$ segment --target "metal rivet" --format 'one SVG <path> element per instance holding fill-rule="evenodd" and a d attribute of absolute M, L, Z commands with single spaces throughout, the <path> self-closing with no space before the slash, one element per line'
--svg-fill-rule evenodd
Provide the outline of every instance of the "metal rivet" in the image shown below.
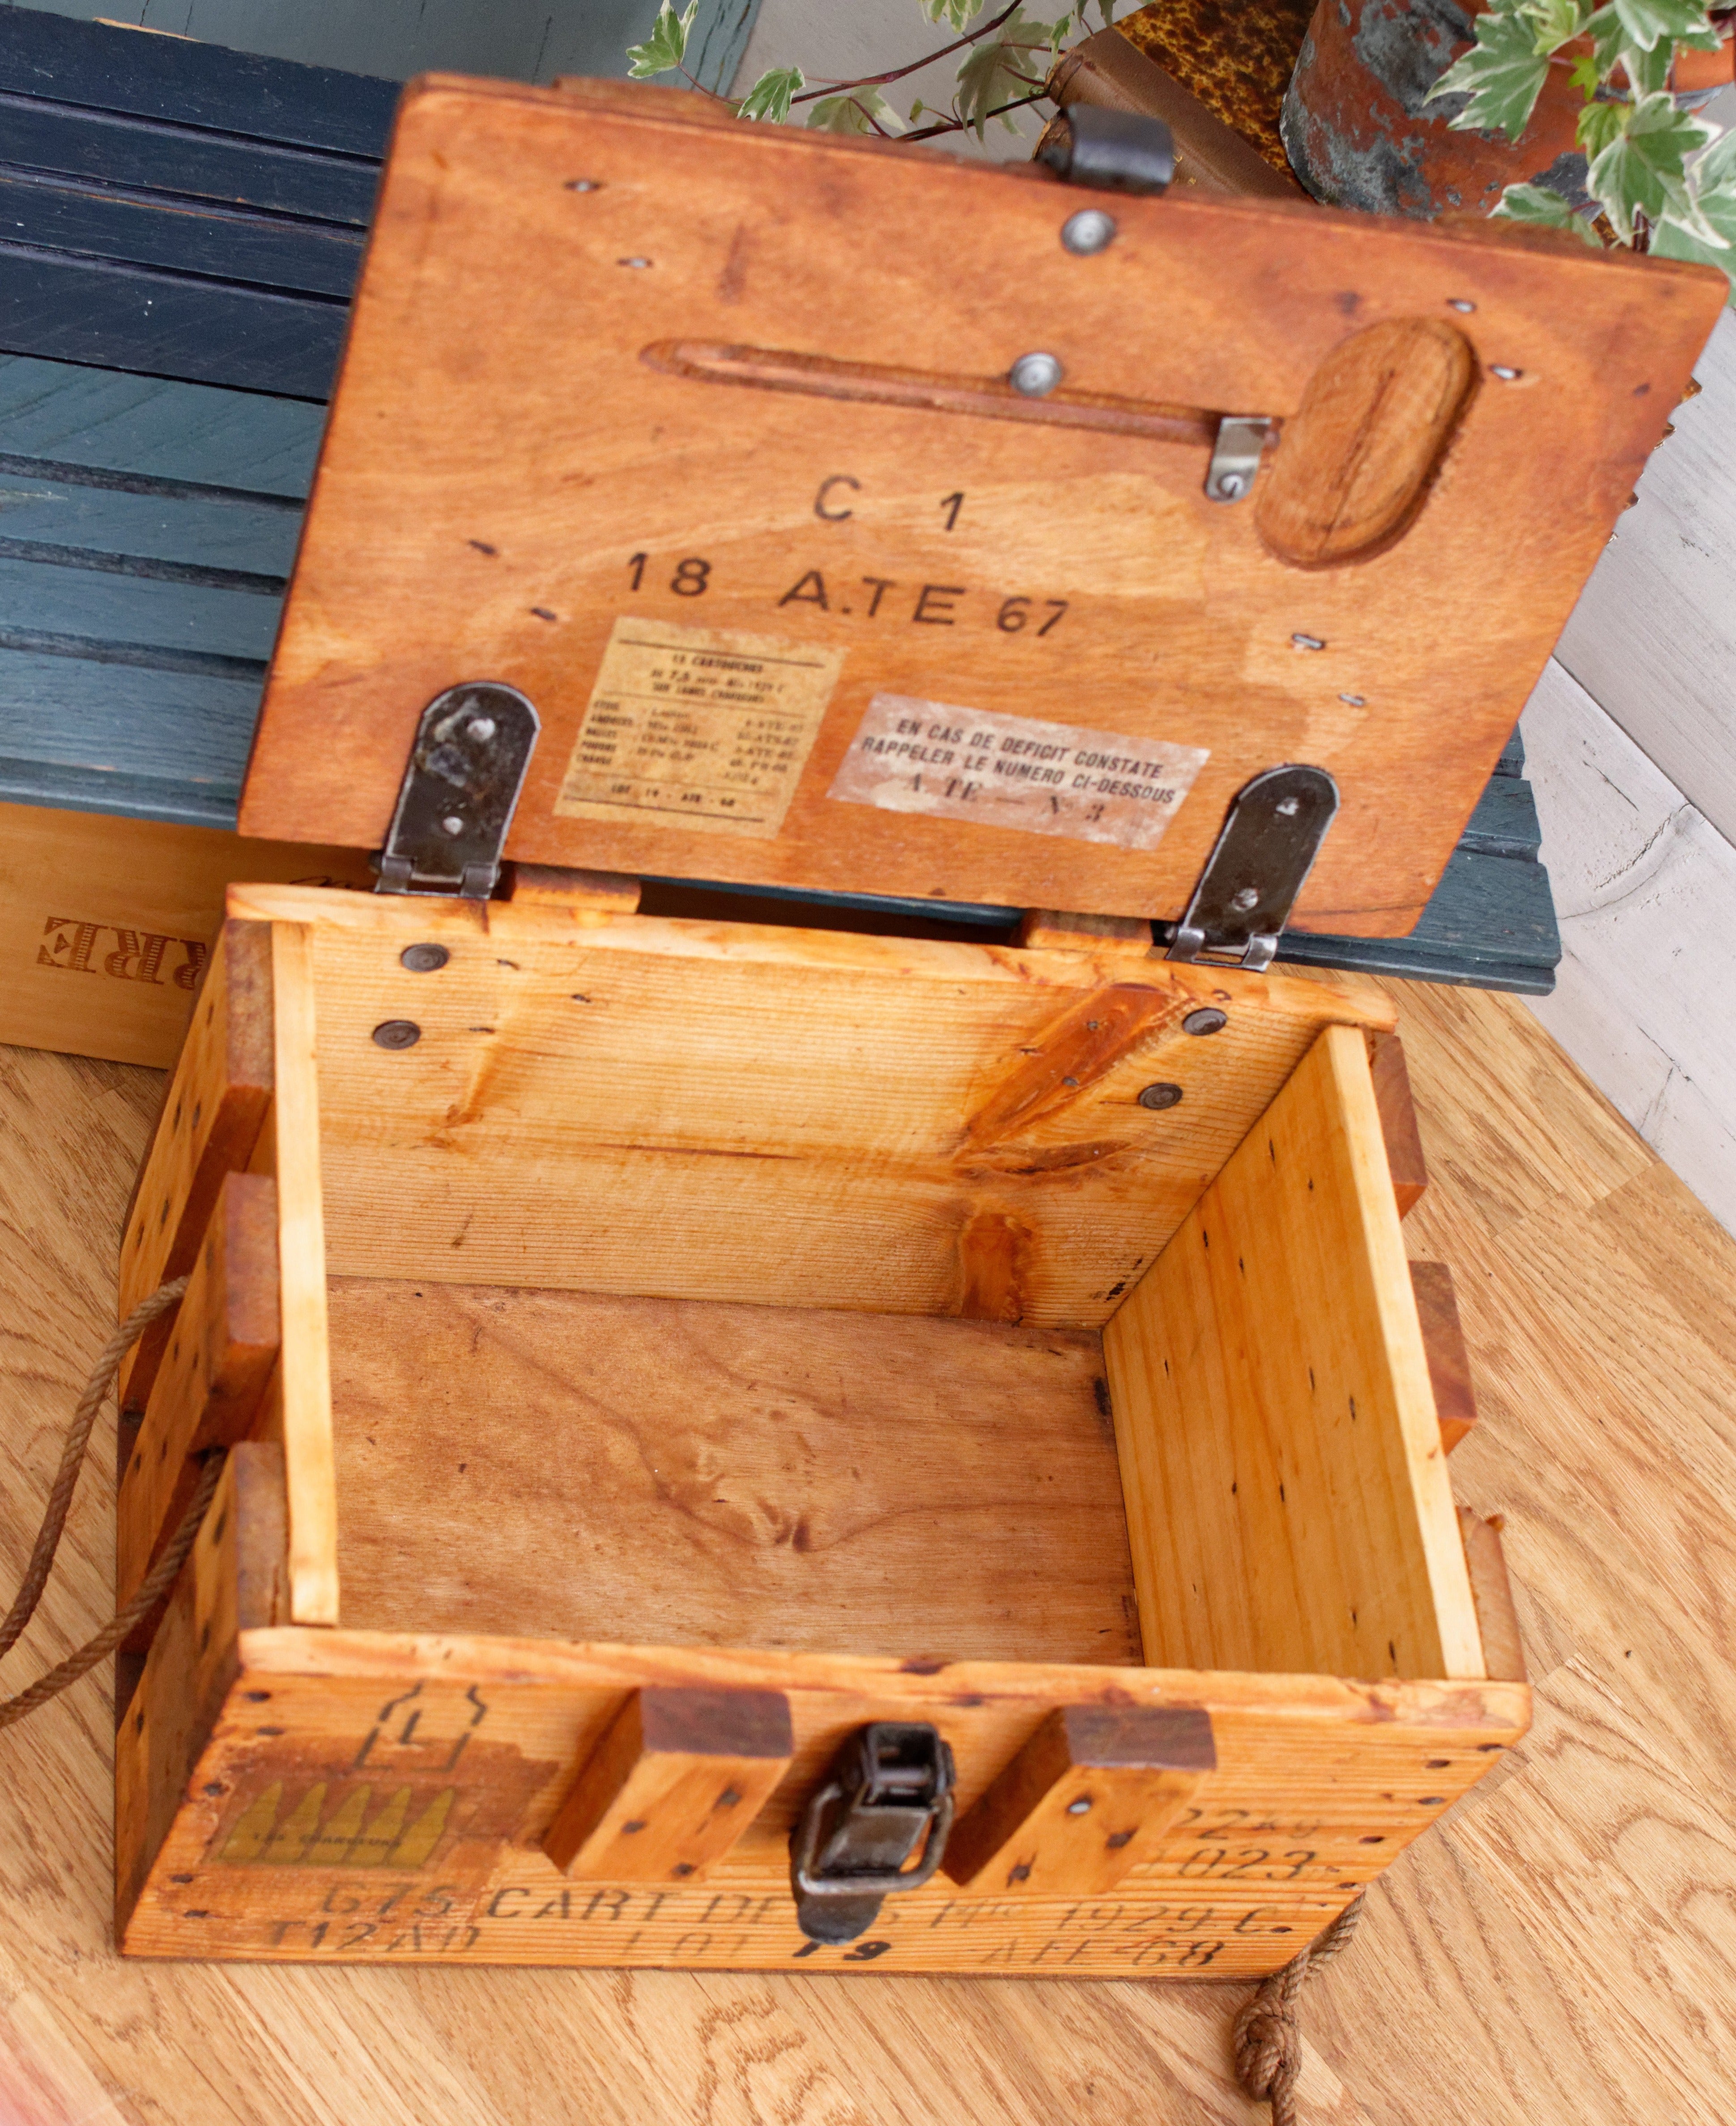
<path fill-rule="evenodd" d="M 1248 482 L 1240 472 L 1227 470 L 1218 475 L 1208 489 L 1209 498 L 1227 501 L 1237 500 L 1246 491 Z"/>
<path fill-rule="evenodd" d="M 407 947 L 400 955 L 400 963 L 408 971 L 426 973 L 438 971 L 447 964 L 450 957 L 449 950 L 438 943 L 425 943 Z"/>
<path fill-rule="evenodd" d="M 1461 314 L 1473 314 L 1478 307 L 1474 302 L 1464 299 L 1449 299 L 1449 306 Z"/>
<path fill-rule="evenodd" d="M 1327 646 L 1326 640 L 1298 631 L 1291 635 L 1292 647 L 1303 651 L 1322 651 Z"/>
<path fill-rule="evenodd" d="M 1293 796 L 1280 801 L 1275 808 L 1277 815 L 1284 817 L 1294 817 L 1300 810 L 1299 799 Z"/>
<path fill-rule="evenodd" d="M 631 269 L 639 270 L 649 268 L 652 262 L 648 257 L 635 256 L 617 259 L 617 265 Z"/>
<path fill-rule="evenodd" d="M 1149 1110 L 1162 1111 L 1179 1104 L 1184 1097 L 1183 1088 L 1178 1084 L 1168 1082 L 1158 1082 L 1145 1086 L 1138 1095 L 1138 1104 Z"/>
<path fill-rule="evenodd" d="M 493 717 L 482 716 L 472 719 L 466 727 L 466 735 L 476 742 L 485 744 L 495 735 L 497 725 Z"/>
<path fill-rule="evenodd" d="M 1251 886 L 1245 886 L 1236 892 L 1231 898 L 1230 906 L 1239 912 L 1246 912 L 1256 906 L 1259 899 L 1258 890 Z"/>
<path fill-rule="evenodd" d="M 1218 1008 L 1206 1007 L 1195 1009 L 1186 1015 L 1182 1021 L 1183 1030 L 1190 1035 L 1201 1037 L 1216 1034 L 1227 1024 L 1227 1014 Z"/>
<path fill-rule="evenodd" d="M 1524 372 L 1517 368 L 1502 365 L 1492 365 L 1491 374 L 1503 381 L 1518 380 Z"/>
<path fill-rule="evenodd" d="M 1070 216 L 1062 227 L 1060 238 L 1065 248 L 1077 255 L 1093 255 L 1106 248 L 1117 234 L 1117 224 L 1112 216 L 1100 210 L 1086 210 Z"/>
<path fill-rule="evenodd" d="M 447 836 L 456 837 L 465 831 L 466 823 L 461 816 L 453 814 L 445 817 L 440 823 L 442 829 Z"/>
<path fill-rule="evenodd" d="M 421 1039 L 422 1029 L 415 1023 L 406 1020 L 388 1020 L 373 1028 L 372 1038 L 376 1044 L 387 1050 L 404 1050 L 414 1045 Z"/>
<path fill-rule="evenodd" d="M 1089 1797 L 1082 1797 L 1068 1804 L 1067 1812 L 1069 1815 L 1078 1816 L 1089 1812 L 1093 1804 Z"/>
<path fill-rule="evenodd" d="M 1008 377 L 1014 388 L 1025 396 L 1043 396 L 1054 390 L 1062 379 L 1062 364 L 1054 354 L 1034 351 L 1021 356 L 1013 364 Z"/>

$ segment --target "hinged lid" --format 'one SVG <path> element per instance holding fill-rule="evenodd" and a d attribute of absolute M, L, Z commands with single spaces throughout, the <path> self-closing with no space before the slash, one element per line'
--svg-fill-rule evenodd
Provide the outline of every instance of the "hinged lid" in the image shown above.
<path fill-rule="evenodd" d="M 515 687 L 542 722 L 505 854 L 540 863 L 864 893 L 1181 919 L 1237 790 L 1280 763 L 1323 770 L 1342 801 L 1297 909 L 1300 926 L 1374 937 L 1406 932 L 1421 909 L 1719 309 L 1721 275 L 1475 225 L 1448 229 L 1278 203 L 1084 191 L 1038 171 L 964 165 L 934 154 L 709 119 L 699 98 L 590 83 L 555 92 L 434 77 L 405 96 L 242 808 L 244 833 L 381 847 L 428 706 L 455 686 Z"/>

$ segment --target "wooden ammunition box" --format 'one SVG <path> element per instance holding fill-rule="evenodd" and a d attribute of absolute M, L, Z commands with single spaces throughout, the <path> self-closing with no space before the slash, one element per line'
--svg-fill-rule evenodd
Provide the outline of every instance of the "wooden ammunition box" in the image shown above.
<path fill-rule="evenodd" d="M 1454 1509 L 1445 1455 L 1472 1417 L 1443 1273 L 1407 1262 L 1400 1220 L 1422 1182 L 1390 1005 L 1368 985 L 1257 972 L 1266 947 L 1208 918 L 1272 900 L 1288 797 L 1232 894 L 1222 865 L 1270 769 L 1333 792 L 1276 915 L 1390 935 L 1421 905 L 1719 307 L 1722 281 L 1700 270 L 1246 202 L 1130 197 L 765 129 L 717 128 L 652 93 L 432 82 L 406 100 L 243 806 L 245 832 L 376 849 L 389 893 L 236 886 L 123 1238 L 121 1309 L 183 1272 L 187 1296 L 127 1367 L 118 1573 L 127 1593 L 184 1513 L 206 1453 L 229 1457 L 187 1571 L 125 1660 L 116 1753 L 119 1939 L 140 1955 L 1197 1977 L 1278 1968 L 1525 1732 L 1530 1704 L 1494 1531 Z M 850 1792 L 840 1766 L 872 1725 L 931 1735 L 947 1789 L 905 1874 L 854 1933 L 799 1918 L 791 1877 L 827 1870 Z M 826 927 L 764 888 L 906 895 Z M 1002 936 L 952 924 L 953 901 L 1023 906 Z M 1241 487 L 1222 487 L 1227 442 L 1255 429 Z M 1031 395 L 1005 380 L 1036 353 L 1060 372 Z M 1065 230 L 1087 208 L 1114 226 L 1086 249 Z M 476 765 L 522 714 L 517 763 Z"/>

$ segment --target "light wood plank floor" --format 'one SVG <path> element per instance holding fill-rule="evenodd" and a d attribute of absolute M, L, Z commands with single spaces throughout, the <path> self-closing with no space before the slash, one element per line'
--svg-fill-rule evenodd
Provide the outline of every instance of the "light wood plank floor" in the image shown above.
<path fill-rule="evenodd" d="M 1534 1735 L 1377 1887 L 1356 1947 L 1311 1988 L 1303 2111 L 1308 2125 L 1727 2121 L 1736 2082 L 1736 1245 L 1570 1067 L 1522 1004 L 1497 996 L 1411 989 L 1400 998 L 1434 1183 L 1408 1226 L 1412 1251 L 1455 1266 L 1483 1404 L 1483 1427 L 1455 1457 L 1460 1496 L 1504 1515 L 1539 1699 Z M 1241 1989 L 1075 1983 L 121 1964 L 109 1941 L 109 1685 L 104 1669 L 0 1743 L 0 2119 L 37 2126 L 664 2126 L 1191 2125 L 1261 2118 L 1232 2090 L 1226 2034 Z M 161 1080 L 147 1071 L 16 1049 L 0 1051 L 0 1578 L 16 1585 L 73 1398 L 110 1317 L 114 1236 Z M 7 1678 L 15 1689 L 95 1628 L 109 1590 L 111 1497 L 101 1435 L 55 1586 Z"/>

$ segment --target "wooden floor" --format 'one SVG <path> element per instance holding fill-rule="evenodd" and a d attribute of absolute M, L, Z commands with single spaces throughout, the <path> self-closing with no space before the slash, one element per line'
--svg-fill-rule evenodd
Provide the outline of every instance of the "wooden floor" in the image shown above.
<path fill-rule="evenodd" d="M 1736 1245 L 1563 1061 L 1522 1004 L 1471 992 L 1415 990 L 1400 997 L 1434 1185 L 1407 1228 L 1413 1252 L 1454 1264 L 1482 1398 L 1483 1424 L 1454 1458 L 1460 1498 L 1506 1520 L 1539 1704 L 1531 1737 L 1376 1887 L 1356 1946 L 1311 1988 L 1302 2110 L 1307 2126 L 1727 2121 L 1736 2072 Z M 0 1742 L 0 2119 L 8 2126 L 1186 2126 L 1261 2119 L 1232 2090 L 1226 2033 L 1242 1989 L 1048 1982 L 121 1965 L 109 1943 L 109 1684 L 105 1668 Z M 0 1588 L 16 1585 L 72 1401 L 109 1318 L 115 1234 L 160 1080 L 145 1070 L 0 1049 Z M 44 1613 L 7 1667 L 15 1689 L 88 1632 L 104 1613 L 111 1543 L 106 1432 Z"/>

